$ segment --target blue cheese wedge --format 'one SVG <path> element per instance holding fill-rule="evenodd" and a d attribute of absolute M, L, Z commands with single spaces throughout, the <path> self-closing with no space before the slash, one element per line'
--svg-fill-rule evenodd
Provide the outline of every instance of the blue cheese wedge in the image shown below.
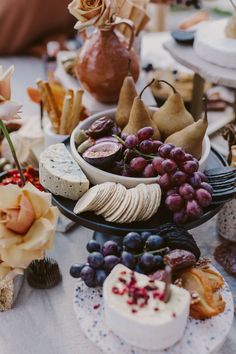
<path fill-rule="evenodd" d="M 79 166 L 73 158 L 66 148 L 64 144 L 60 143 L 53 145 L 49 146 L 40 156 L 39 170 L 40 182 L 44 188 L 48 190 L 53 194 L 57 195 L 73 200 L 78 200 L 89 188 L 89 181 Z"/>

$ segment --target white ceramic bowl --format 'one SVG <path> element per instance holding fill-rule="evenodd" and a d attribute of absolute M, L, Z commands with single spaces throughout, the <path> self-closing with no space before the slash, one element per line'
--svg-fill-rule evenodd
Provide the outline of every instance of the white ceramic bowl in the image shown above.
<path fill-rule="evenodd" d="M 127 177 L 116 175 L 112 173 L 106 172 L 102 170 L 87 163 L 77 151 L 75 143 L 75 136 L 77 129 L 82 129 L 86 130 L 94 121 L 106 115 L 106 116 L 115 117 L 116 109 L 112 109 L 104 111 L 92 115 L 84 121 L 77 127 L 73 131 L 71 136 L 70 143 L 72 154 L 74 158 L 78 163 L 92 184 L 100 184 L 106 182 L 114 182 L 123 184 L 126 188 L 132 188 L 136 186 L 141 183 L 147 184 L 151 184 L 156 182 L 159 177 L 145 178 Z M 204 171 L 206 164 L 207 159 L 210 152 L 210 139 L 206 135 L 203 142 L 203 152 L 202 157 L 199 162 L 200 170 Z M 155 112 L 158 109 L 154 107 L 149 107 L 151 112 Z"/>

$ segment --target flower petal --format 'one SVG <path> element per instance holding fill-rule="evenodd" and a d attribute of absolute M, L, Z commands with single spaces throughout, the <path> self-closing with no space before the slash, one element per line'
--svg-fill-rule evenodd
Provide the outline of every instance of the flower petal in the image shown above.
<path fill-rule="evenodd" d="M 48 244 L 52 245 L 51 241 L 54 237 L 54 225 L 48 220 L 44 218 L 37 219 L 27 234 L 24 238 L 24 242 L 20 245 L 18 247 L 25 250 L 32 251 L 40 249 L 46 249 L 48 248 Z"/>
<path fill-rule="evenodd" d="M 39 190 L 30 183 L 27 183 L 23 189 L 22 190 L 22 191 L 27 197 L 30 201 L 32 205 L 37 219 L 46 214 L 51 206 L 51 194 L 49 193 L 39 191 Z"/>
<path fill-rule="evenodd" d="M 11 120 L 17 116 L 17 114 L 22 106 L 15 102 L 11 101 L 5 101 L 0 103 L 0 120 L 4 120 L 8 121 Z"/>
<path fill-rule="evenodd" d="M 22 193 L 21 189 L 19 186 L 11 184 L 4 186 L 0 186 L 0 209 L 10 208 L 14 208 L 18 207 L 19 203 L 19 199 Z"/>
<path fill-rule="evenodd" d="M 12 66 L 4 73 L 3 74 L 1 69 L 0 86 L 0 94 L 6 101 L 10 100 L 11 96 L 11 82 L 12 76 L 14 72 L 14 66 Z"/>
<path fill-rule="evenodd" d="M 25 250 L 20 249 L 18 246 L 13 246 L 13 247 L 5 249 L 1 252 L 1 257 L 4 262 L 8 263 L 11 267 L 16 268 L 22 268 L 24 269 L 28 267 L 28 266 L 33 260 L 38 259 L 43 259 L 44 257 L 44 250 L 31 251 Z"/>

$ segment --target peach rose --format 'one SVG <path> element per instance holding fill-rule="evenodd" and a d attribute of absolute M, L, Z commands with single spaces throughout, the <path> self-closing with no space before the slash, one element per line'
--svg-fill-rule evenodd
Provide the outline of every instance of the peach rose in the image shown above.
<path fill-rule="evenodd" d="M 26 269 L 32 260 L 44 258 L 45 250 L 52 248 L 54 242 L 55 228 L 59 213 L 57 208 L 51 206 L 51 195 L 48 193 L 41 192 L 29 183 L 23 188 L 14 185 L 0 186 L 0 259 L 2 263 L 0 263 L 0 274 L 4 275 L 4 271 L 15 269 Z"/>
<path fill-rule="evenodd" d="M 100 26 L 106 23 L 109 18 L 110 14 L 110 6 L 111 0 L 74 0 L 69 4 L 68 8 L 71 14 L 76 17 L 78 21 L 75 28 L 81 30 L 87 27 L 92 26 Z"/>
<path fill-rule="evenodd" d="M 12 66 L 4 73 L 2 68 L 0 65 L 0 120 L 11 120 L 14 118 L 19 118 L 18 116 L 18 112 L 22 106 L 15 102 L 11 101 L 11 79 L 14 72 L 14 67 Z"/>

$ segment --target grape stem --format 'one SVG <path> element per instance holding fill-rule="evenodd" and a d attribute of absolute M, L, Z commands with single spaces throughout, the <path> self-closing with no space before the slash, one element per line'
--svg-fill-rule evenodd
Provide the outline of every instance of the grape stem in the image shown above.
<path fill-rule="evenodd" d="M 158 250 L 152 251 L 148 251 L 148 253 L 150 253 L 154 255 L 162 252 L 166 250 L 167 248 L 168 247 L 163 247 L 165 248 L 162 248 Z M 143 255 L 144 253 L 143 251 L 142 253 L 134 255 L 134 257 L 139 257 Z M 147 251 L 146 249 L 145 252 Z"/>
<path fill-rule="evenodd" d="M 141 152 L 135 148 L 132 149 L 137 155 L 150 159 L 148 160 L 152 160 L 157 156 L 153 155 L 148 155 Z M 123 145 L 125 146 L 125 143 L 119 136 L 115 135 L 111 135 L 114 137 Z"/>

